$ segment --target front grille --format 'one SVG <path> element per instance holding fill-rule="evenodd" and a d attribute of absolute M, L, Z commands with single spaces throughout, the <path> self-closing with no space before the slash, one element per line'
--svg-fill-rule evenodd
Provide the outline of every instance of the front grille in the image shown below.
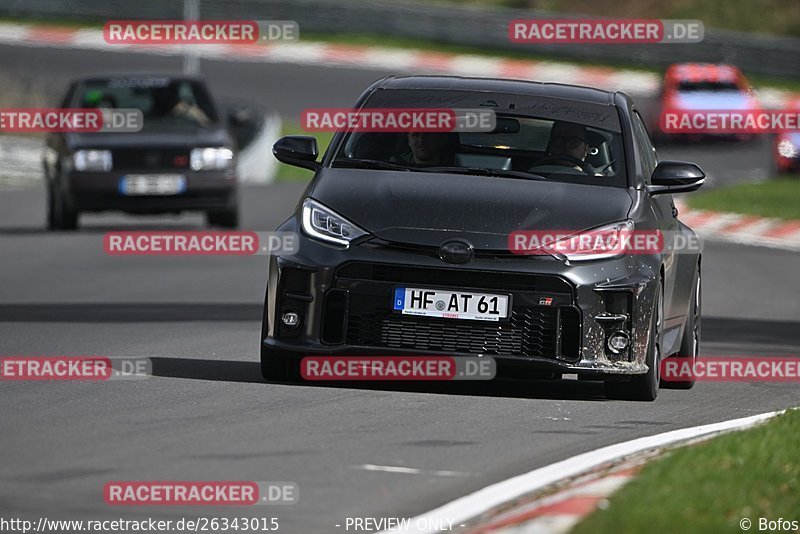
<path fill-rule="evenodd" d="M 389 282 L 401 284 L 420 284 L 432 286 L 452 287 L 454 286 L 504 290 L 520 290 L 530 292 L 536 291 L 572 295 L 572 286 L 562 278 L 556 276 L 506 272 L 470 270 L 464 269 L 399 266 L 387 264 L 374 264 L 359 262 L 352 262 L 341 267 L 336 274 L 338 279 L 368 280 L 378 282 Z"/>
<path fill-rule="evenodd" d="M 168 149 L 162 148 L 127 148 L 125 149 L 116 149 L 112 151 L 112 156 L 114 168 L 119 169 L 180 169 L 185 170 L 189 169 L 189 149 L 183 148 Z"/>
<path fill-rule="evenodd" d="M 369 304 L 365 298 L 352 299 L 347 330 L 347 343 L 355 345 L 456 353 L 518 356 L 523 355 L 549 357 L 556 355 L 557 309 L 551 308 L 515 307 L 509 322 L 493 323 L 477 321 L 461 321 L 400 315 L 387 310 L 387 300 L 381 305 Z"/>
<path fill-rule="evenodd" d="M 346 315 L 333 316 L 326 311 L 325 324 L 341 324 L 343 336 L 323 335 L 323 341 L 334 344 L 343 337 L 346 344 L 355 346 L 440 352 L 454 354 L 471 354 L 576 359 L 580 332 L 578 311 L 572 305 L 572 288 L 562 279 L 552 276 L 472 271 L 461 269 L 429 269 L 416 267 L 375 265 L 359 263 L 344 266 L 336 274 L 336 291 L 347 291 Z M 423 285 L 436 287 L 482 291 L 492 290 L 512 294 L 512 314 L 507 321 L 492 322 L 411 316 L 397 313 L 391 307 L 393 290 L 398 285 Z M 553 296 L 560 305 L 537 305 L 542 295 Z"/>

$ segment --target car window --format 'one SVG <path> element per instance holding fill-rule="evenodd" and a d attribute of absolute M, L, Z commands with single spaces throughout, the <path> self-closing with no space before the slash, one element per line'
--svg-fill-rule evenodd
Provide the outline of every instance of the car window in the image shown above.
<path fill-rule="evenodd" d="M 206 126 L 218 121 L 217 113 L 203 84 L 192 80 L 177 80 L 155 77 L 134 77 L 85 81 L 78 87 L 72 101 L 74 107 L 113 109 L 127 108 L 140 110 L 143 114 L 145 125 L 154 121 L 192 124 Z"/>
<path fill-rule="evenodd" d="M 450 132 L 446 133 L 392 132 L 348 132 L 332 160 L 332 166 L 346 165 L 348 160 L 370 160 L 407 168 L 448 167 L 453 173 L 465 169 L 500 170 L 531 174 L 533 178 L 625 187 L 627 183 L 617 108 L 596 105 L 596 109 L 583 102 L 577 103 L 561 100 L 552 104 L 540 97 L 536 102 L 516 104 L 505 109 L 494 109 L 498 123 L 512 126 L 489 132 Z M 389 98 L 382 93 L 379 106 L 368 101 L 363 107 L 425 108 L 412 102 L 400 100 L 388 107 Z M 470 108 L 464 102 L 468 97 L 458 96 L 458 108 Z M 436 154 L 431 158 L 419 157 L 420 153 L 432 150 Z M 475 97 L 478 103 L 487 98 L 482 94 Z M 442 96 L 437 103 L 446 99 Z"/>
<path fill-rule="evenodd" d="M 718 92 L 727 92 L 732 91 L 737 92 L 742 90 L 734 81 L 689 81 L 685 80 L 679 82 L 677 89 L 682 92 L 699 92 L 703 91 Z"/>
<path fill-rule="evenodd" d="M 650 139 L 643 121 L 638 112 L 634 112 L 633 119 L 634 131 L 636 139 L 642 158 L 642 165 L 645 172 L 645 180 L 649 185 L 651 176 L 658 162 L 657 153 Z"/>

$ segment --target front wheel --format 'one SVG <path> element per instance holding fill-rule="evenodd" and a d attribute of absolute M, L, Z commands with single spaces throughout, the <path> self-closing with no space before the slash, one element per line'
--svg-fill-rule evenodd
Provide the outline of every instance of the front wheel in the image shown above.
<path fill-rule="evenodd" d="M 78 212 L 71 207 L 66 200 L 56 184 L 52 183 L 48 185 L 47 202 L 47 226 L 49 230 L 73 230 L 77 229 L 78 223 Z"/>
<path fill-rule="evenodd" d="M 646 360 L 648 370 L 645 374 L 636 376 L 629 381 L 605 381 L 605 395 L 611 399 L 641 401 L 654 401 L 657 397 L 660 381 L 661 345 L 661 334 L 663 327 L 663 282 L 660 282 L 654 300 L 654 306 L 650 324 L 647 347 Z"/>
<path fill-rule="evenodd" d="M 678 354 L 671 357 L 677 359 L 682 362 L 689 362 L 693 373 L 699 353 L 699 348 L 701 333 L 701 308 L 702 303 L 700 266 L 698 264 L 697 279 L 692 292 L 692 300 L 685 324 L 681 345 Z M 669 389 L 682 389 L 686 390 L 691 389 L 695 383 L 694 377 L 684 381 L 666 381 L 662 382 L 662 387 Z"/>
<path fill-rule="evenodd" d="M 225 211 L 211 211 L 206 213 L 206 221 L 208 226 L 214 226 L 233 229 L 237 228 L 239 224 L 239 213 L 237 208 L 233 208 Z"/>
<path fill-rule="evenodd" d="M 292 383 L 300 380 L 300 366 L 298 360 L 287 358 L 283 358 L 275 354 L 272 350 L 262 347 L 261 354 L 261 370 L 262 376 L 266 381 L 273 382 L 285 382 Z"/>

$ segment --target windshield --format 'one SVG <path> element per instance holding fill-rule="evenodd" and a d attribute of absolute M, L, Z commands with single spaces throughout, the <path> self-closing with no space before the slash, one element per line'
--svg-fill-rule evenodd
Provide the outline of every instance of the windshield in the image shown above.
<path fill-rule="evenodd" d="M 444 172 L 543 180 L 561 181 L 626 187 L 624 153 L 616 107 L 557 99 L 491 93 L 497 126 L 490 132 L 346 132 L 331 165 L 335 167 L 349 166 L 425 172 Z M 368 99 L 363 108 L 418 108 L 443 107 L 480 109 L 487 101 L 486 93 L 477 94 L 449 91 L 423 92 L 397 89 L 380 91 Z"/>
<path fill-rule="evenodd" d="M 159 123 L 180 123 L 199 126 L 208 126 L 218 121 L 217 113 L 203 84 L 196 81 L 154 77 L 139 77 L 135 78 L 117 78 L 102 80 L 93 80 L 82 83 L 77 89 L 72 107 L 110 109 L 139 109 L 143 114 L 145 128 L 148 124 Z"/>

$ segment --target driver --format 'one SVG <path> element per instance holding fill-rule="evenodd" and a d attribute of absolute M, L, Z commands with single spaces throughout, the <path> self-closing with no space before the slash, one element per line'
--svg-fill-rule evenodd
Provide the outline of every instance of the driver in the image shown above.
<path fill-rule="evenodd" d="M 153 110 L 157 117 L 178 117 L 196 122 L 201 125 L 207 125 L 210 121 L 209 117 L 204 113 L 202 109 L 195 104 L 179 94 L 178 88 L 173 84 L 168 86 L 156 88 L 153 92 Z"/>
<path fill-rule="evenodd" d="M 555 121 L 551 131 L 547 151 L 549 156 L 568 155 L 580 160 L 583 162 L 588 154 L 587 135 L 587 131 L 585 126 L 579 124 L 560 121 Z"/>
<path fill-rule="evenodd" d="M 550 136 L 546 150 L 546 154 L 543 159 L 550 160 L 547 164 L 530 167 L 538 172 L 563 172 L 566 167 L 585 172 L 580 166 L 566 158 L 559 160 L 558 156 L 567 156 L 584 162 L 589 152 L 589 147 L 587 143 L 587 129 L 584 125 L 563 121 L 555 121 L 551 129 Z M 585 163 L 586 169 L 594 170 L 589 164 Z"/>
<path fill-rule="evenodd" d="M 401 155 L 400 159 L 406 163 L 411 165 L 420 167 L 431 166 L 449 166 L 453 165 L 454 155 L 452 148 L 453 141 L 450 133 L 432 132 L 409 132 L 406 139 L 410 152 Z"/>

